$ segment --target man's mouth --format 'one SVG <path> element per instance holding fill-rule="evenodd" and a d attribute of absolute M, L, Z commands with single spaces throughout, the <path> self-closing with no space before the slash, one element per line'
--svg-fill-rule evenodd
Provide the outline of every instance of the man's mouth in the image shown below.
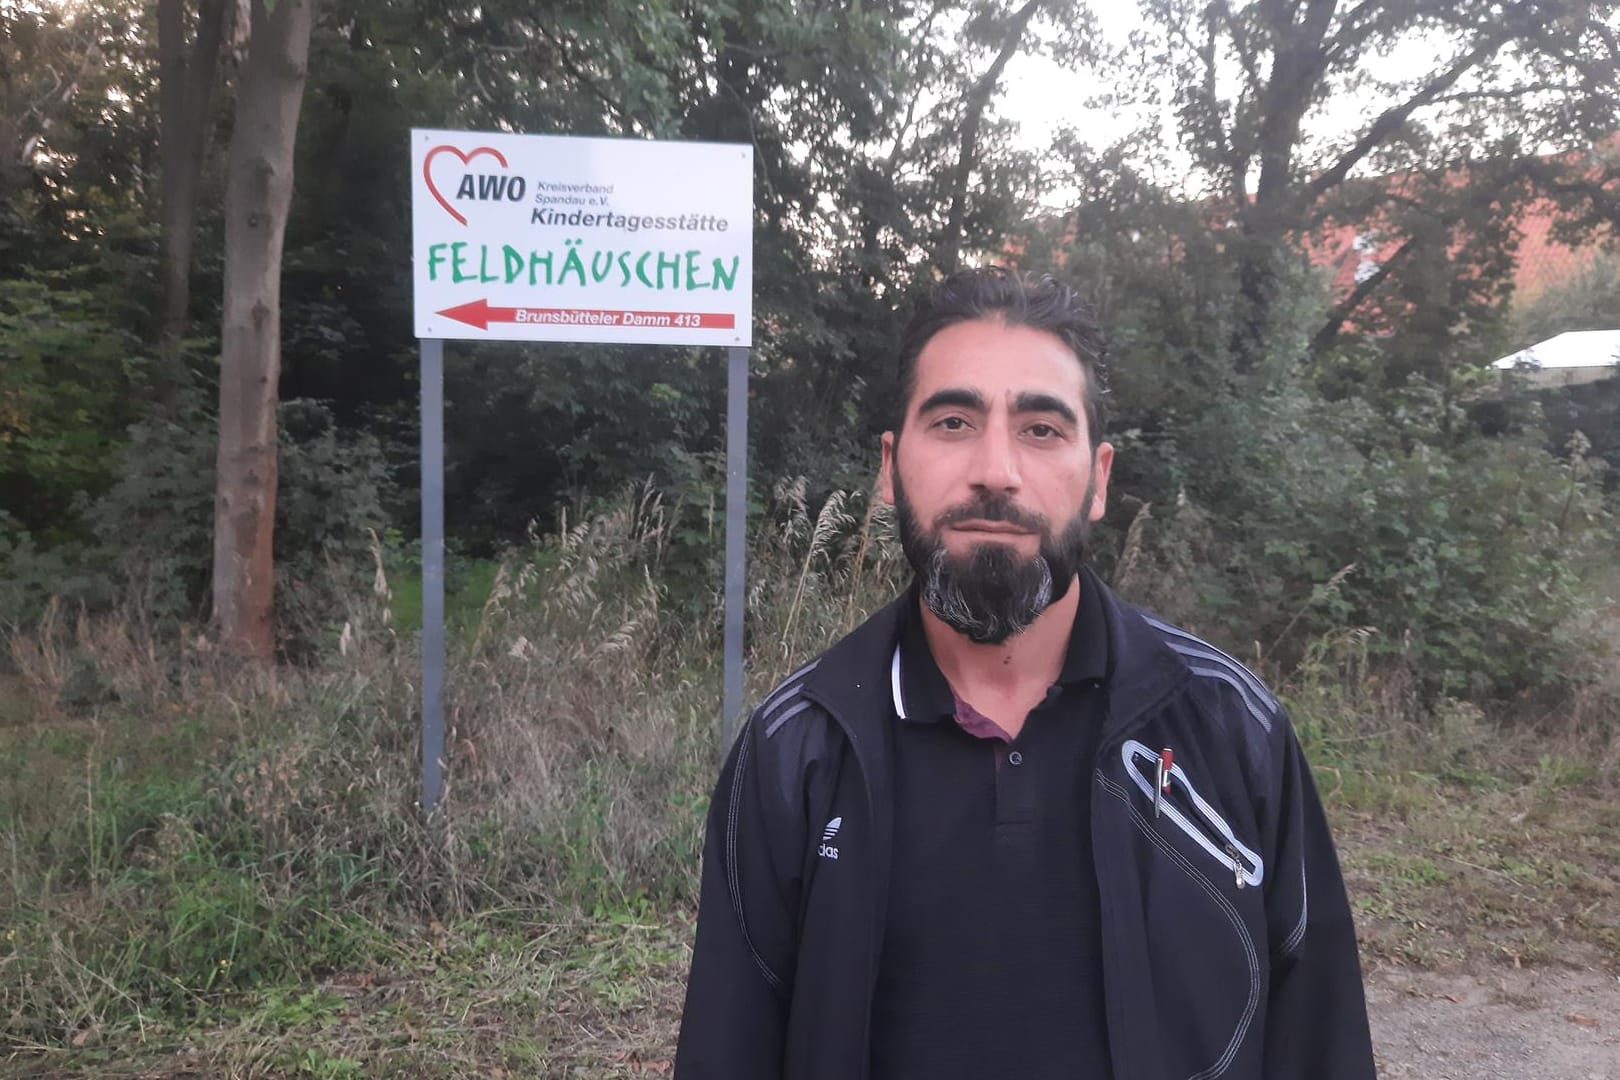
<path fill-rule="evenodd" d="M 965 521 L 952 524 L 949 528 L 958 531 L 965 532 L 988 533 L 1006 535 L 1030 535 L 1030 530 L 1004 522 L 988 521 Z"/>

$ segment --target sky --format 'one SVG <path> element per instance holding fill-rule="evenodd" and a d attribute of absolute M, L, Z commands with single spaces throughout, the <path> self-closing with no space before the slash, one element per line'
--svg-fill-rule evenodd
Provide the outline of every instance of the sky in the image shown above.
<path fill-rule="evenodd" d="M 1107 146 L 1132 132 L 1135 116 L 1086 108 L 1080 104 L 1096 92 L 1095 76 L 1088 72 L 1067 70 L 1044 56 L 1020 54 L 1010 63 L 1004 75 L 999 108 L 1001 115 L 1021 123 L 1020 142 L 1030 150 L 1046 149 L 1061 126 L 1072 124 L 1095 149 Z M 1363 129 L 1378 112 L 1394 102 L 1370 95 L 1346 96 L 1336 98 L 1306 117 L 1307 131 L 1327 140 Z M 1415 37 L 1405 40 L 1388 55 L 1368 58 L 1373 74 L 1395 80 L 1433 65 L 1438 43 Z M 1104 45 L 1125 46 L 1130 33 L 1144 25 L 1137 0 L 1117 0 L 1092 4 Z M 1168 125 L 1174 119 L 1166 109 L 1162 122 Z M 1181 157 L 1171 145 L 1171 162 Z"/>

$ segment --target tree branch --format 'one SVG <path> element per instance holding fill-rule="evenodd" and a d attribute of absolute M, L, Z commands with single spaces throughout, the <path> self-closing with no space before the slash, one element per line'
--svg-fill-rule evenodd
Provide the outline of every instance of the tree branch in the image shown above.
<path fill-rule="evenodd" d="M 1375 272 L 1357 283 L 1349 295 L 1333 307 L 1323 324 L 1312 337 L 1310 351 L 1313 356 L 1322 354 L 1336 341 L 1344 323 L 1387 279 L 1400 262 L 1404 261 L 1416 244 L 1416 236 L 1409 236 L 1396 251 L 1380 264 Z"/>
<path fill-rule="evenodd" d="M 1362 137 L 1331 166 L 1306 186 L 1307 195 L 1313 200 L 1343 181 L 1353 167 L 1391 136 L 1415 112 L 1448 90 L 1465 74 L 1504 46 L 1512 37 L 1507 33 L 1499 33 L 1478 44 L 1406 101 L 1387 110 L 1374 120 Z"/>
<path fill-rule="evenodd" d="M 1216 5 L 1212 6 L 1223 18 L 1240 64 L 1245 73 L 1250 91 L 1257 95 L 1261 92 L 1261 79 L 1258 67 L 1258 50 L 1249 36 L 1247 29 L 1240 20 L 1235 17 L 1227 0 L 1217 0 Z"/>
<path fill-rule="evenodd" d="M 552 33 L 540 20 L 535 24 L 542 37 L 555 48 L 559 64 L 563 70 L 607 108 L 627 136 L 636 133 L 634 119 L 622 103 L 611 96 L 587 73 L 574 62 L 569 53 L 568 43 Z"/>
<path fill-rule="evenodd" d="M 1361 20 L 1378 8 L 1380 0 L 1364 0 L 1343 17 L 1334 33 L 1326 40 L 1323 51 L 1324 60 L 1330 66 L 1339 60 L 1345 51 L 1364 44 L 1371 29 L 1370 25 L 1363 25 Z"/>
<path fill-rule="evenodd" d="M 968 184 L 983 116 L 1003 71 L 1017 51 L 1030 22 L 1045 0 L 1028 0 L 1012 18 L 1008 33 L 996 58 L 970 91 L 952 183 L 951 202 L 944 233 L 935 260 L 937 266 L 946 274 L 953 272 L 958 266 Z"/>

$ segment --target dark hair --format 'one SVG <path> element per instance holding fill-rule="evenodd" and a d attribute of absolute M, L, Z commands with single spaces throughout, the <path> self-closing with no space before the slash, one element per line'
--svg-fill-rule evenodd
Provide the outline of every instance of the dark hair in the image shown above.
<path fill-rule="evenodd" d="M 1046 275 L 1031 277 L 1001 265 L 960 271 L 937 283 L 916 311 L 901 340 L 898 358 L 900 397 L 894 430 L 899 433 L 916 386 L 916 359 L 933 336 L 955 324 L 981 319 L 998 318 L 1010 326 L 1021 326 L 1048 332 L 1059 338 L 1075 356 L 1084 373 L 1084 409 L 1092 448 L 1100 443 L 1104 429 L 1105 351 L 1102 331 L 1092 310 L 1071 288 Z"/>

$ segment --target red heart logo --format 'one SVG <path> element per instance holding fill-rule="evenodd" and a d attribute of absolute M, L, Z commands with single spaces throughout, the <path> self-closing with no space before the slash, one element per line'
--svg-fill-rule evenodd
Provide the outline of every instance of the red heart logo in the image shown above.
<path fill-rule="evenodd" d="M 440 145 L 429 150 L 424 159 L 423 174 L 428 190 L 443 208 L 464 227 L 468 220 L 447 201 L 435 184 L 431 172 L 431 165 L 435 157 L 442 153 L 452 154 L 465 165 L 470 163 L 472 159 L 484 155 L 493 156 L 504 169 L 509 167 L 506 159 L 498 150 L 485 146 L 478 147 L 466 153 L 451 145 Z"/>

